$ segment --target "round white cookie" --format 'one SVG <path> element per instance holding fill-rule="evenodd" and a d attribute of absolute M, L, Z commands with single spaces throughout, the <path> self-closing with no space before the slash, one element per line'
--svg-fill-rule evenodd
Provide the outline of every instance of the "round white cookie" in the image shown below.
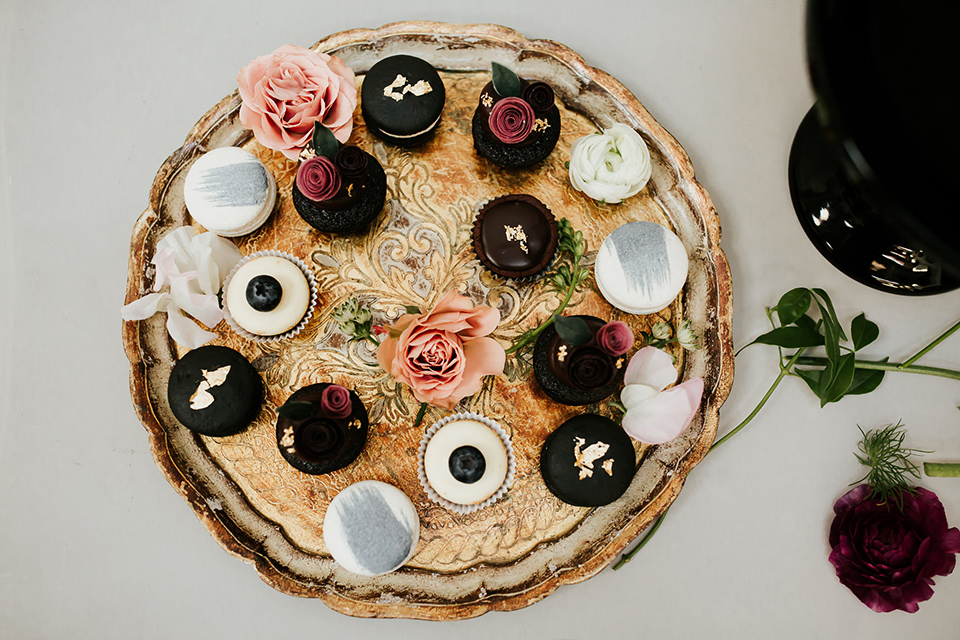
<path fill-rule="evenodd" d="M 184 182 L 184 201 L 191 216 L 206 229 L 224 237 L 235 237 L 249 234 L 263 225 L 273 210 L 276 200 L 276 180 L 256 156 L 246 150 L 236 147 L 222 147 L 208 152 L 199 158 L 191 167 Z"/>
<path fill-rule="evenodd" d="M 681 291 L 687 278 L 688 268 L 688 258 L 683 244 L 675 234 L 661 225 L 645 221 L 636 221 L 618 227 L 603 242 L 597 255 L 594 271 L 597 285 L 605 299 L 617 308 L 631 314 L 642 315 L 658 312 L 668 306 Z"/>
<path fill-rule="evenodd" d="M 414 553 L 419 539 L 419 519 L 413 503 L 402 491 L 388 484 L 377 481 L 362 481 L 349 486 L 338 494 L 329 504 L 323 525 L 323 535 L 326 546 L 337 563 L 350 572 L 366 576 L 377 576 L 396 570 L 410 559 Z"/>
<path fill-rule="evenodd" d="M 451 421 L 440 428 L 428 441 L 423 458 L 424 473 L 429 484 L 441 497 L 455 504 L 468 505 L 480 503 L 494 494 L 504 483 L 508 470 L 508 455 L 501 437 L 491 428 L 476 420 L 464 419 Z M 450 470 L 450 457 L 455 450 L 463 446 L 474 447 L 483 457 L 485 468 L 481 477 L 472 483 L 460 482 Z"/>
<path fill-rule="evenodd" d="M 235 323 L 250 333 L 261 336 L 272 336 L 281 334 L 295 327 L 305 315 L 309 306 L 311 293 L 309 284 L 303 272 L 296 264 L 284 258 L 272 256 L 262 256 L 248 261 L 238 268 L 229 282 L 224 298 L 224 304 Z M 253 308 L 247 300 L 247 287 L 251 280 L 259 275 L 268 275 L 276 279 L 280 285 L 282 292 L 279 304 L 271 311 L 260 311 Z"/>

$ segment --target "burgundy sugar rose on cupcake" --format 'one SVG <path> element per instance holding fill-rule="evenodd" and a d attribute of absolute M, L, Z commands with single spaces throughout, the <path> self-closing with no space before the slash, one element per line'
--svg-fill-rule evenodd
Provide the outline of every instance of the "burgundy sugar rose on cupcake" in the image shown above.
<path fill-rule="evenodd" d="M 386 176 L 379 162 L 360 148 L 353 145 L 342 145 L 331 130 L 318 123 L 314 127 L 314 136 L 304 153 L 305 157 L 299 165 L 292 190 L 292 197 L 295 207 L 302 218 L 317 230 L 332 233 L 347 233 L 359 231 L 370 223 L 383 208 L 386 192 Z"/>
<path fill-rule="evenodd" d="M 555 102 L 555 96 L 552 87 L 542 82 L 533 82 L 519 78 L 513 71 L 497 63 L 492 63 L 492 81 L 483 88 L 472 125 L 474 145 L 479 155 L 506 169 L 517 169 L 530 166 L 543 160 L 550 154 L 559 139 L 560 129 L 560 114 Z"/>
<path fill-rule="evenodd" d="M 353 128 L 353 113 L 357 104 L 355 74 L 340 58 L 293 45 L 284 45 L 269 55 L 258 57 L 240 71 L 237 80 L 242 103 L 239 116 L 242 123 L 253 131 L 255 138 L 264 146 L 281 152 L 289 159 L 296 160 L 313 135 L 314 123 L 319 123 L 331 130 L 339 141 L 346 142 Z"/>

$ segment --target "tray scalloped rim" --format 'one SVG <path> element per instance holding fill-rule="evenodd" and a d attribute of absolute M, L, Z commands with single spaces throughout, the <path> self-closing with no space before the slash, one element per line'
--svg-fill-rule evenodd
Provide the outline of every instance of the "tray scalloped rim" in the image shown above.
<path fill-rule="evenodd" d="M 698 439 L 681 452 L 680 461 L 658 493 L 591 557 L 570 566 L 557 567 L 536 584 L 520 585 L 512 592 L 486 594 L 475 601 L 440 605 L 419 603 L 388 594 L 374 601 L 356 599 L 291 573 L 273 559 L 263 540 L 258 540 L 227 515 L 214 496 L 206 495 L 183 463 L 171 455 L 169 439 L 153 410 L 147 368 L 157 363 L 144 350 L 145 322 L 123 324 L 123 342 L 130 364 L 131 397 L 140 420 L 149 433 L 151 449 L 158 466 L 216 540 L 227 552 L 255 565 L 261 578 L 278 590 L 295 596 L 321 598 L 329 607 L 346 614 L 363 617 L 396 617 L 438 620 L 471 618 L 493 610 L 514 610 L 532 605 L 562 585 L 587 580 L 605 567 L 676 498 L 688 473 L 703 457 L 716 436 L 719 409 L 729 393 L 733 378 L 732 323 L 732 286 L 728 264 L 720 246 L 720 222 L 708 194 L 695 179 L 692 164 L 679 143 L 654 120 L 633 94 L 609 74 L 588 66 L 580 56 L 563 45 L 549 40 L 528 40 L 512 29 L 490 24 L 463 25 L 417 21 L 388 24 L 378 29 L 358 29 L 341 32 L 320 40 L 312 48 L 329 53 L 359 43 L 368 44 L 373 52 L 382 41 L 399 38 L 440 47 L 469 48 L 486 42 L 509 51 L 516 56 L 535 55 L 549 57 L 582 79 L 588 93 L 603 93 L 620 106 L 618 115 L 653 138 L 675 173 L 677 187 L 699 218 L 702 245 L 697 248 L 701 258 L 714 275 L 708 291 L 710 306 L 704 310 L 714 332 L 703 423 Z M 173 175 L 202 151 L 202 141 L 240 106 L 236 91 L 208 111 L 189 132 L 184 144 L 163 163 L 151 187 L 150 206 L 139 218 L 132 233 L 126 301 L 137 299 L 142 289 L 149 239 L 159 217 L 156 212 Z M 488 62 L 478 59 L 476 69 Z M 170 344 L 170 359 L 176 354 Z"/>

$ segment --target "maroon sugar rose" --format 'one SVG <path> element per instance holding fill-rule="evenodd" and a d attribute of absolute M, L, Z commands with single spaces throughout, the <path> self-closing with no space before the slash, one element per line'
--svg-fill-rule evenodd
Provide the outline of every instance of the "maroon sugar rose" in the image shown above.
<path fill-rule="evenodd" d="M 606 324 L 597 331 L 595 338 L 598 345 L 610 356 L 616 357 L 624 354 L 632 348 L 634 344 L 634 334 L 628 325 L 620 321 L 614 321 Z"/>
<path fill-rule="evenodd" d="M 329 417 L 338 419 L 345 418 L 352 412 L 352 401 L 350 393 L 347 389 L 339 385 L 330 385 L 323 390 L 320 402 L 322 412 Z"/>
<path fill-rule="evenodd" d="M 601 349 L 591 346 L 583 346 L 574 349 L 568 359 L 567 374 L 573 386 L 582 390 L 592 390 L 601 388 L 607 385 L 613 380 L 615 373 L 614 365 L 608 355 Z"/>
<path fill-rule="evenodd" d="M 901 610 L 912 613 L 918 611 L 918 603 L 928 600 L 933 594 L 933 576 L 947 576 L 953 571 L 960 548 L 960 531 L 956 528 L 948 529 L 943 506 L 935 494 L 922 488 L 916 488 L 914 493 L 902 492 L 902 511 L 896 501 L 880 502 L 869 485 L 859 485 L 840 498 L 834 506 L 835 516 L 829 534 L 829 542 L 832 548 L 829 559 L 836 569 L 840 582 L 847 587 L 865 604 L 877 613 Z"/>
<path fill-rule="evenodd" d="M 314 462 L 325 462 L 341 454 L 345 441 L 343 430 L 339 425 L 328 419 L 315 417 L 305 421 L 296 428 L 294 440 L 296 450 L 301 458 Z"/>
<path fill-rule="evenodd" d="M 517 144 L 524 141 L 532 132 L 535 121 L 535 116 L 532 106 L 522 99 L 517 97 L 509 97 L 499 100 L 493 107 L 488 122 L 490 129 L 499 140 L 506 144 Z"/>
<path fill-rule="evenodd" d="M 302 162 L 298 168 L 296 176 L 296 185 L 303 195 L 312 200 L 318 202 L 328 200 L 334 197 L 341 187 L 341 179 L 339 171 L 330 159 L 323 156 L 318 156 Z"/>
<path fill-rule="evenodd" d="M 368 165 L 368 157 L 366 153 L 356 146 L 351 145 L 347 145 L 340 148 L 334 159 L 334 164 L 340 172 L 343 177 L 350 178 L 356 178 L 361 177 L 366 173 Z"/>
<path fill-rule="evenodd" d="M 535 113 L 541 114 L 545 113 L 555 106 L 553 89 L 545 83 L 541 82 L 536 82 L 528 85 L 523 91 L 522 98 L 531 105 Z"/>

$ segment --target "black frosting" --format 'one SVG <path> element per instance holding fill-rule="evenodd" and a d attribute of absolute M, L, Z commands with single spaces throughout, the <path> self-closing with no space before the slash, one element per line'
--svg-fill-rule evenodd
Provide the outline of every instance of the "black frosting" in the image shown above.
<path fill-rule="evenodd" d="M 590 507 L 606 505 L 618 499 L 628 488 L 636 471 L 636 456 L 632 442 L 620 426 L 608 418 L 594 414 L 584 414 L 567 420 L 547 437 L 541 451 L 540 469 L 547 488 L 562 501 L 572 505 Z M 589 448 L 598 443 L 609 445 L 603 455 L 595 456 L 590 454 Z M 576 450 L 578 443 L 581 454 L 581 466 L 577 466 Z M 607 463 L 610 473 L 603 467 Z"/>
<path fill-rule="evenodd" d="M 597 347 L 593 340 L 579 347 L 567 346 L 566 354 L 562 362 L 558 360 L 559 348 L 565 344 L 552 324 L 540 334 L 535 345 L 533 357 L 533 367 L 534 375 L 540 387 L 551 399 L 569 406 L 580 406 L 602 401 L 616 391 L 622 379 L 627 363 L 626 357 L 614 358 L 607 355 L 614 370 L 610 383 L 594 388 L 580 388 L 570 379 L 568 367 L 577 349 L 593 350 Z M 584 320 L 594 335 L 606 322 L 591 316 L 574 316 Z M 614 363 L 621 359 L 621 367 L 617 368 Z"/>
<path fill-rule="evenodd" d="M 290 396 L 287 402 L 311 402 L 314 406 L 314 413 L 301 419 L 293 419 L 280 415 L 277 422 L 276 435 L 279 450 L 283 458 L 296 469 L 311 475 L 325 474 L 347 466 L 359 456 L 365 445 L 369 424 L 367 412 L 362 402 L 354 392 L 350 391 L 352 413 L 344 418 L 333 418 L 323 414 L 320 405 L 322 392 L 330 383 L 320 383 L 301 388 Z M 293 430 L 293 444 L 283 441 L 289 427 Z"/>
<path fill-rule="evenodd" d="M 546 120 L 548 127 L 545 131 L 532 133 L 524 142 L 514 145 L 504 144 L 489 129 L 488 121 L 493 105 L 501 99 L 490 81 L 481 92 L 481 98 L 472 120 L 472 131 L 475 148 L 479 155 L 490 160 L 504 169 L 517 169 L 527 167 L 542 161 L 551 153 L 559 139 L 561 123 L 559 110 L 555 105 L 544 112 L 536 113 L 537 118 Z M 483 104 L 483 95 L 489 95 L 491 99 L 489 106 Z M 520 80 L 525 88 L 529 86 L 528 81 Z"/>
<path fill-rule="evenodd" d="M 379 61 L 365 75 L 361 89 L 361 111 L 368 128 L 371 132 L 388 142 L 401 146 L 415 146 L 427 140 L 437 128 L 433 125 L 441 115 L 445 101 L 445 90 L 441 78 L 434 68 L 424 60 L 408 55 L 395 55 Z M 392 84 L 398 75 L 405 77 L 407 85 L 412 86 L 422 80 L 429 83 L 433 90 L 418 96 L 408 92 L 403 94 L 403 85 L 393 90 L 404 97 L 400 100 L 396 100 L 384 94 L 384 88 Z M 425 132 L 412 138 L 408 137 L 421 132 Z"/>
<path fill-rule="evenodd" d="M 382 209 L 386 198 L 386 177 L 383 168 L 375 158 L 368 154 L 368 166 L 365 176 L 360 180 L 353 180 L 356 191 L 362 193 L 358 199 L 345 199 L 339 195 L 329 201 L 317 202 L 306 197 L 298 188 L 295 179 L 292 188 L 292 197 L 295 207 L 302 218 L 317 230 L 330 233 L 349 233 L 360 231 L 376 218 Z M 342 187 L 341 192 L 345 191 L 346 187 Z"/>
<path fill-rule="evenodd" d="M 243 355 L 228 347 L 208 345 L 188 352 L 174 366 L 169 379 L 167 394 L 170 407 L 175 417 L 186 427 L 198 433 L 209 436 L 226 436 L 238 433 L 247 427 L 258 415 L 263 399 L 263 384 L 259 375 Z M 206 391 L 214 400 L 208 406 L 197 409 L 191 408 L 191 399 L 205 380 L 204 371 L 211 373 L 226 366 L 231 367 L 223 382 L 214 386 L 205 385 Z"/>
<path fill-rule="evenodd" d="M 558 241 L 557 225 L 553 215 L 537 198 L 524 194 L 512 194 L 494 199 L 486 204 L 478 213 L 475 223 L 473 236 L 475 252 L 482 263 L 498 275 L 510 278 L 528 277 L 542 272 L 554 259 Z M 522 243 L 517 236 L 508 237 L 506 227 L 518 228 L 523 235 Z"/>

